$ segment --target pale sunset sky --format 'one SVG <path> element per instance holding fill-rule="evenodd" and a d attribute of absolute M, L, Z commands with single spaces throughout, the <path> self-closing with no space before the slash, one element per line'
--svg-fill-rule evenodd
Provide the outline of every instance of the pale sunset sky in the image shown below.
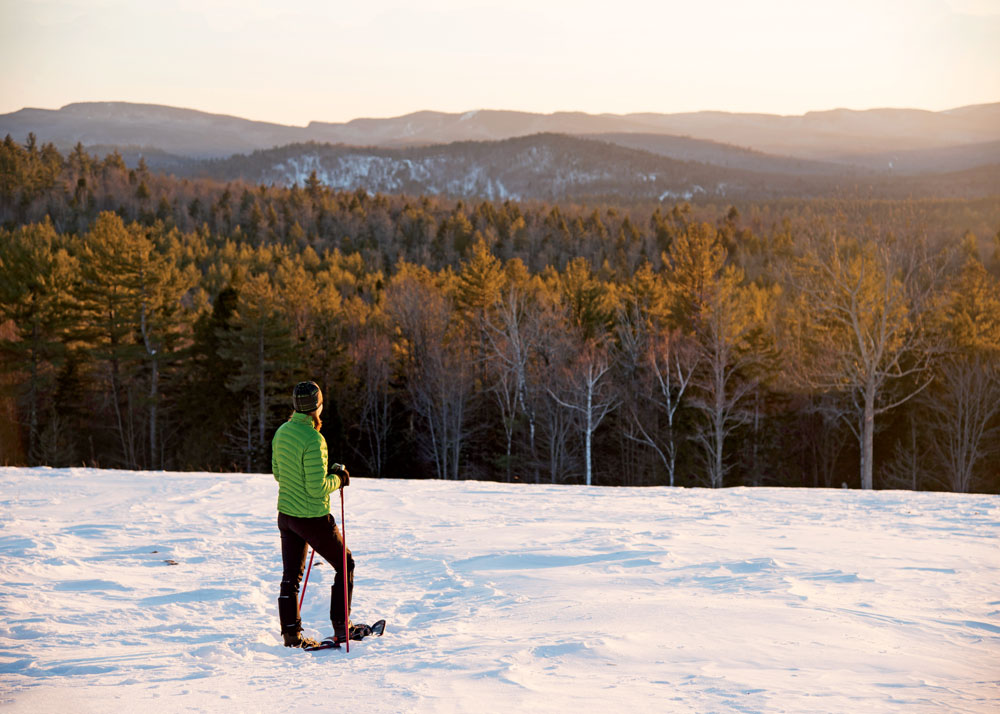
<path fill-rule="evenodd" d="M 72 102 L 113 100 L 171 105 L 291 125 L 399 115 L 425 109 L 452 112 L 482 109 L 626 113 L 713 110 L 791 114 L 834 108 L 910 107 L 937 110 L 1000 100 L 1000 0 L 709 0 L 675 1 L 501 0 L 0 0 L 0 114 L 28 107 L 55 109 Z"/>

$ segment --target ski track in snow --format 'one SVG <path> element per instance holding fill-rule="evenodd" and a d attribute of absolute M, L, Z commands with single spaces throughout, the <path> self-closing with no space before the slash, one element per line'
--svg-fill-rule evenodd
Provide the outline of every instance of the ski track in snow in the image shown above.
<path fill-rule="evenodd" d="M 628 712 L 990 712 L 1000 710 L 1000 500 L 998 496 L 796 489 L 614 489 L 486 483 L 355 479 L 346 491 L 348 542 L 357 560 L 354 620 L 388 619 L 387 634 L 341 651 L 306 653 L 281 647 L 275 609 L 281 562 L 275 518 L 276 485 L 270 475 L 0 468 L 0 710 L 32 712 L 295 712 L 349 707 L 351 712 L 563 712 L 585 707 Z M 326 636 L 332 569 L 317 557 L 307 589 L 302 619 L 309 635 Z"/>

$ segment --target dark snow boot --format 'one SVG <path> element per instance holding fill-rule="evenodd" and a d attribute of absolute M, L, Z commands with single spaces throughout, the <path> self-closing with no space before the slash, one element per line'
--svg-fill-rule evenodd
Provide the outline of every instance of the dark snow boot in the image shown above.
<path fill-rule="evenodd" d="M 346 642 L 347 640 L 349 629 L 354 627 L 349 622 L 347 626 L 342 622 L 334 622 L 332 623 L 334 634 L 334 638 L 336 642 L 341 643 Z"/>
<path fill-rule="evenodd" d="M 298 597 L 299 587 L 297 581 L 283 580 L 280 587 L 280 593 L 278 599 L 278 607 L 279 621 L 282 633 L 293 633 L 301 630 L 301 622 L 298 605 Z"/>
<path fill-rule="evenodd" d="M 282 635 L 284 642 L 284 646 L 301 648 L 310 647 L 318 647 L 320 643 L 313 639 L 301 636 L 301 631 L 284 631 Z"/>

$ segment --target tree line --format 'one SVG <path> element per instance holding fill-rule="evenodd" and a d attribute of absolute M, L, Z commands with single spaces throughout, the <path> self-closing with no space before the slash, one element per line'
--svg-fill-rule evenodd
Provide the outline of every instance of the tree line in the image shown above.
<path fill-rule="evenodd" d="M 267 470 L 272 431 L 288 416 L 291 385 L 302 379 L 318 380 L 327 396 L 323 430 L 333 454 L 364 475 L 491 479 L 611 485 L 782 485 L 932 488 L 997 492 L 1000 474 L 994 458 L 1000 441 L 1000 236 L 982 241 L 966 228 L 1000 224 L 994 203 L 842 200 L 735 206 L 592 206 L 483 202 L 331 191 L 315 180 L 290 188 L 180 179 L 126 166 L 119 156 L 91 157 L 80 147 L 64 156 L 50 146 L 17 145 L 8 138 L 0 148 L 0 344 L 10 424 L 0 435 L 5 463 L 204 470 Z"/>

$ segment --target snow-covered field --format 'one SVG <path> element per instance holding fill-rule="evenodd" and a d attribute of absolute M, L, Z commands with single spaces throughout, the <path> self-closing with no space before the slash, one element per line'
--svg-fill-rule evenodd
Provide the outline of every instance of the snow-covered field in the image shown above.
<path fill-rule="evenodd" d="M 732 490 L 622 489 L 356 479 L 346 491 L 348 540 L 358 562 L 354 620 L 388 619 L 388 633 L 343 651 L 307 653 L 279 645 L 276 609 L 280 562 L 274 507 L 277 487 L 269 475 L 2 468 L 0 472 L 0 711 L 43 712 L 451 712 L 1000 712 L 1000 500 L 997 496 L 827 490 L 736 489 Z M 331 567 L 315 566 L 305 596 L 304 621 L 313 634 L 326 635 Z"/>

